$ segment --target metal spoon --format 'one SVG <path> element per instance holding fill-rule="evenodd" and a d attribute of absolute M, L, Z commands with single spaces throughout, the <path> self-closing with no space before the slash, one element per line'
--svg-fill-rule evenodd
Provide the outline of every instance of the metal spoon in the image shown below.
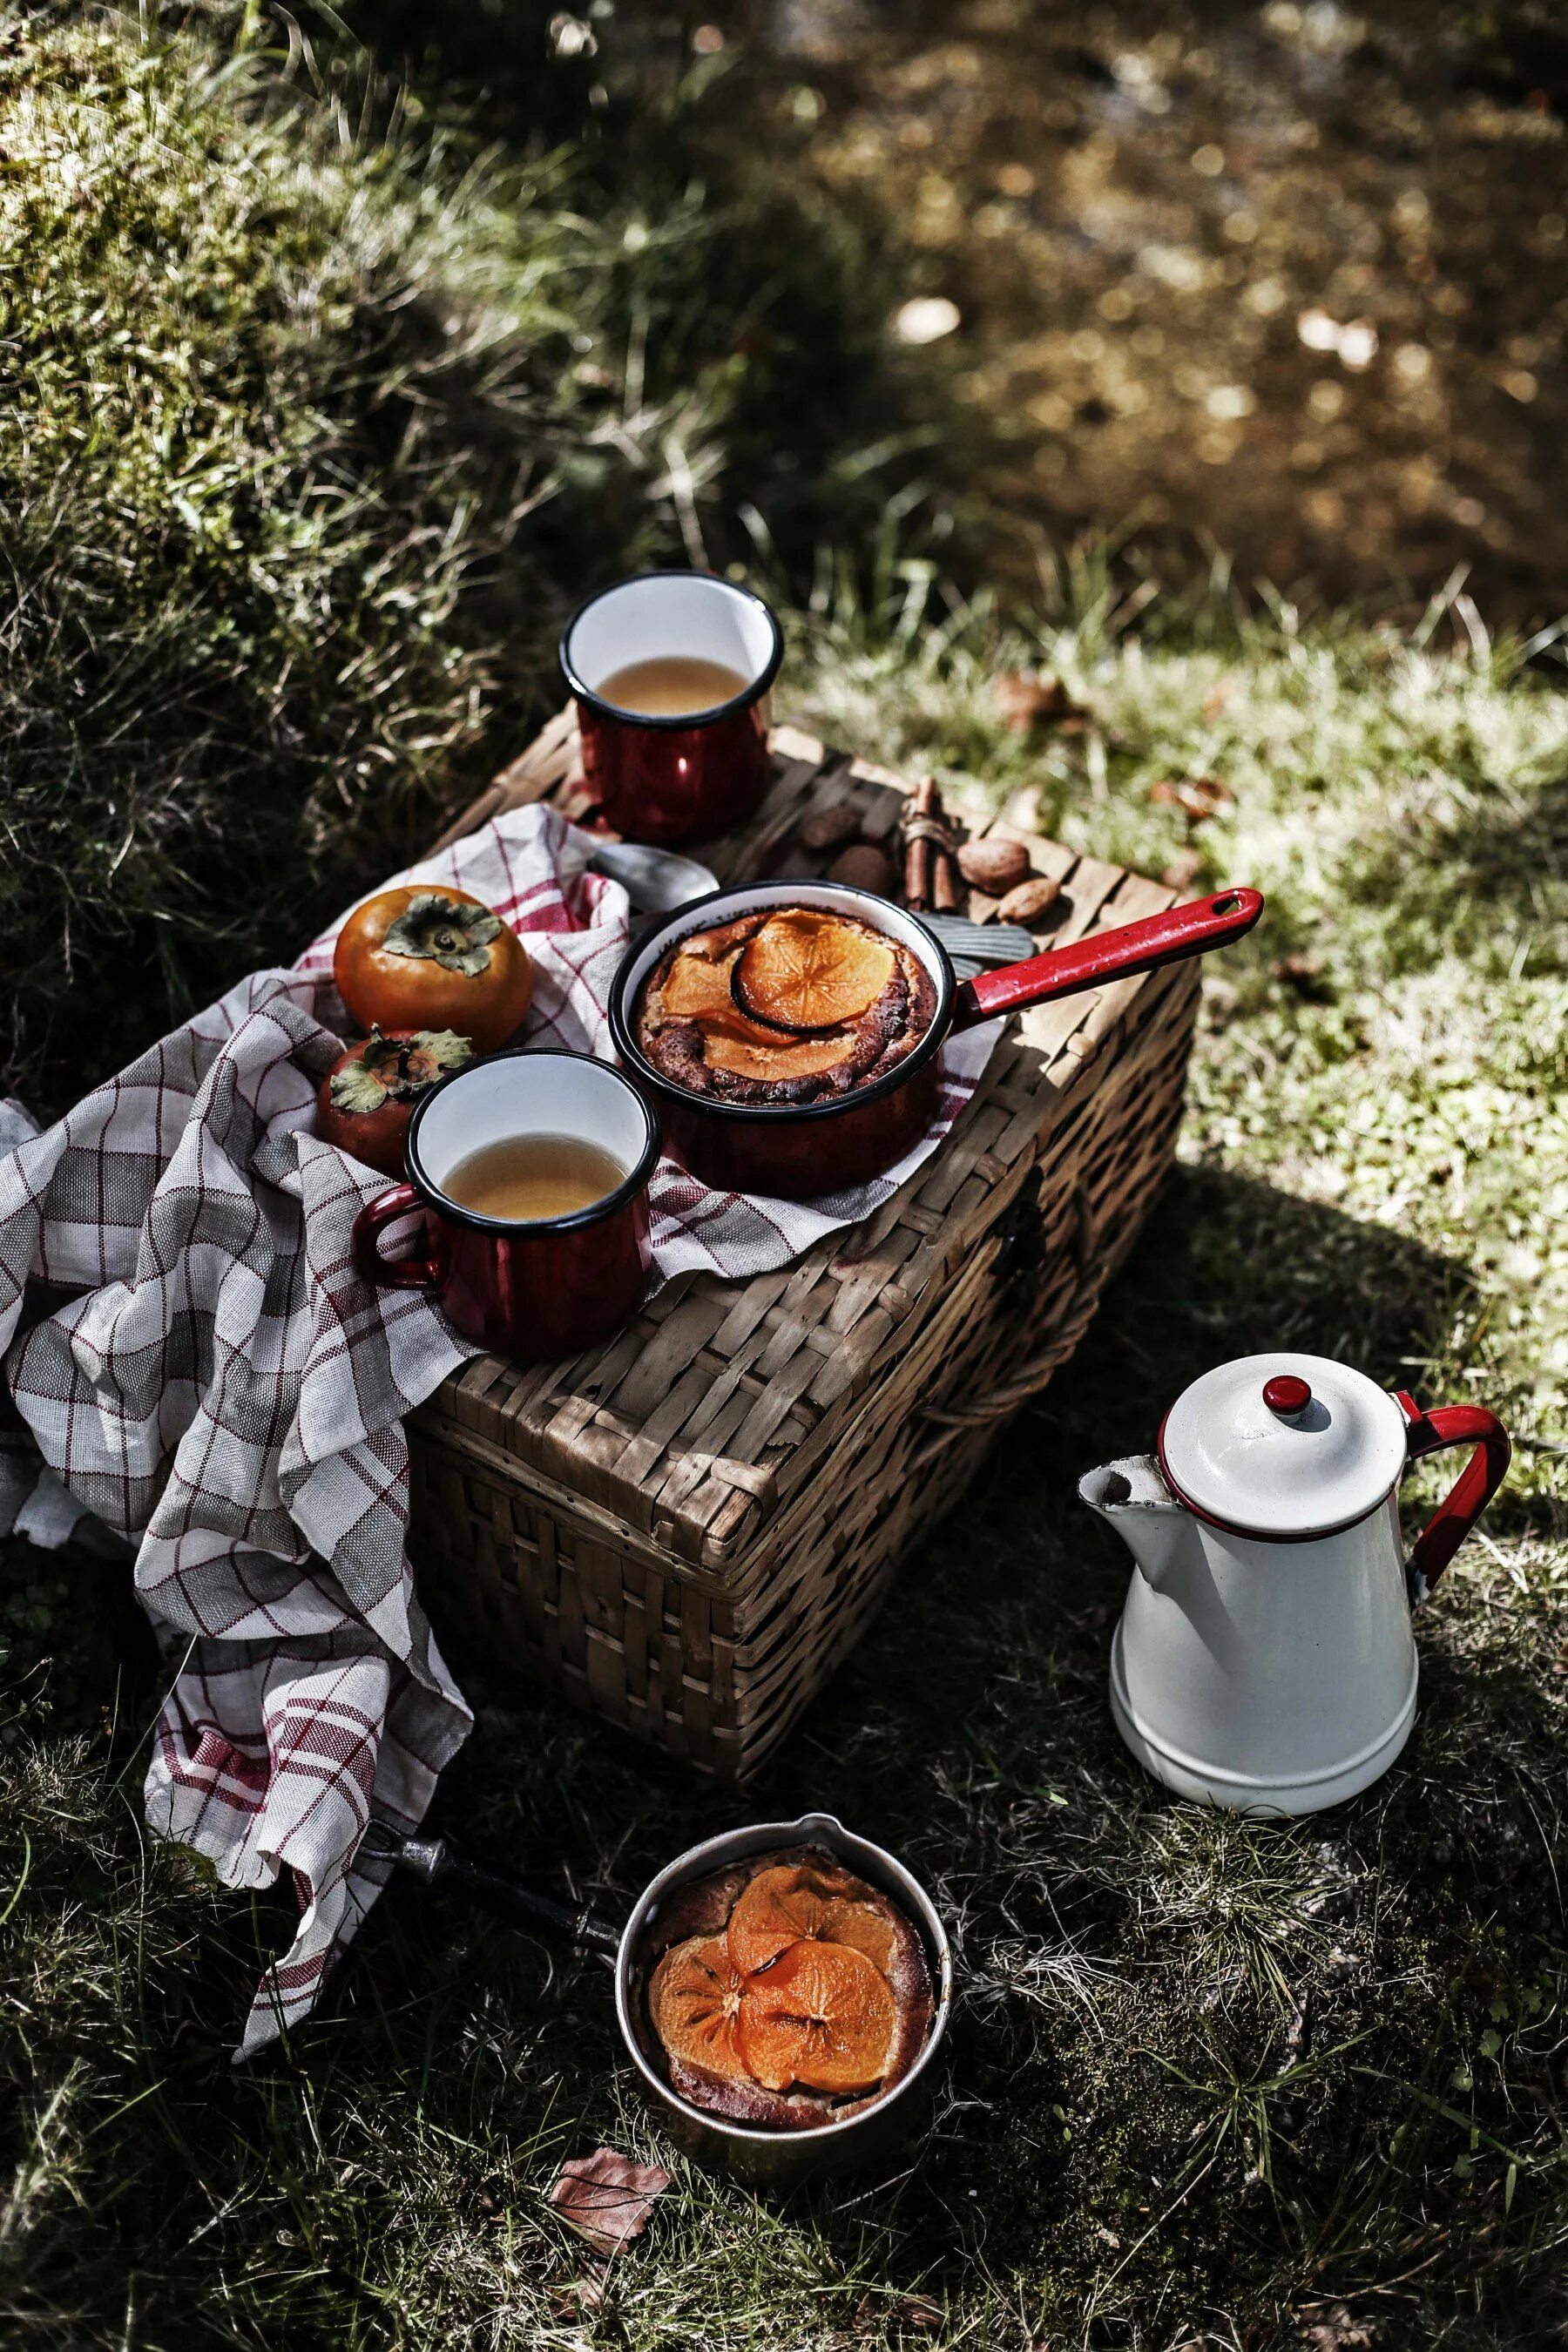
<path fill-rule="evenodd" d="M 721 887 L 716 874 L 696 860 L 656 846 L 618 841 L 596 842 L 587 867 L 623 885 L 634 911 L 654 914 L 669 913 Z"/>
<path fill-rule="evenodd" d="M 652 845 L 607 841 L 596 844 L 588 868 L 617 881 L 625 887 L 634 911 L 647 915 L 668 914 L 721 887 L 717 877 L 699 861 Z M 919 918 L 965 969 L 1022 961 L 1037 951 L 1037 943 L 1028 931 L 1015 925 L 980 925 L 954 913 L 924 913 Z"/>

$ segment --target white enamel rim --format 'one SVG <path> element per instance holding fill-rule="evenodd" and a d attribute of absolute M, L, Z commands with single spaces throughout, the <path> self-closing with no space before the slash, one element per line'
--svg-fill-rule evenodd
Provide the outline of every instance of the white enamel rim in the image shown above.
<path fill-rule="evenodd" d="M 784 659 L 784 632 L 770 607 L 753 592 L 711 573 L 679 570 L 631 575 L 590 597 L 569 620 L 559 643 L 562 671 L 573 694 L 602 716 L 628 726 L 671 731 L 704 727 L 752 707 L 773 684 Z M 605 699 L 599 689 L 605 678 L 635 661 L 677 656 L 720 660 L 748 680 L 742 691 L 721 704 L 691 713 L 652 714 L 632 711 Z"/>
<path fill-rule="evenodd" d="M 562 1049 L 515 1047 L 474 1062 L 441 1079 L 416 1106 L 406 1138 L 405 1164 L 409 1182 L 441 1217 L 476 1229 L 504 1235 L 522 1236 L 573 1231 L 611 1216 L 647 1187 L 659 1158 L 663 1139 L 657 1114 L 637 1087 L 610 1063 Z M 426 1164 L 420 1143 L 424 1126 L 450 1116 L 458 1089 L 489 1079 L 490 1086 L 547 1089 L 563 1064 L 570 1066 L 573 1085 L 614 1094 L 616 1113 L 625 1118 L 627 1141 L 619 1155 L 632 1158 L 626 1174 L 614 1191 L 580 1210 L 545 1218 L 521 1220 L 497 1218 L 466 1207 L 451 1198 Z M 584 1129 L 532 1120 L 520 1128 L 510 1125 L 468 1147 L 472 1150 L 505 1133 L 578 1133 Z M 588 1138 L 609 1150 L 600 1131 Z"/>
<path fill-rule="evenodd" d="M 843 884 L 780 881 L 727 887 L 687 905 L 658 926 L 624 961 L 610 989 L 609 1019 L 617 1055 L 649 1087 L 710 1116 L 751 1121 L 797 1120 L 836 1117 L 889 1093 L 921 1069 L 940 1049 L 950 1027 L 957 982 L 947 951 L 918 918 L 873 893 Z M 683 940 L 759 908 L 803 907 L 855 915 L 911 950 L 931 979 L 938 996 L 926 1034 L 907 1055 L 872 1083 L 828 1099 L 795 1104 L 752 1104 L 731 1102 L 679 1087 L 647 1060 L 636 1041 L 631 1022 L 643 985 L 660 959 Z"/>

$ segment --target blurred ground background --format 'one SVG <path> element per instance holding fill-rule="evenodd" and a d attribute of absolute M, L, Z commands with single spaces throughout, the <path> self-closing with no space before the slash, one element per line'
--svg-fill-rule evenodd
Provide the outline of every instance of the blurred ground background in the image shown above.
<path fill-rule="evenodd" d="M 909 238 L 910 292 L 952 303 L 959 323 L 942 345 L 958 408 L 986 446 L 973 483 L 1003 516 L 995 552 L 1009 577 L 1025 571 L 1032 534 L 1128 520 L 1176 567 L 1203 541 L 1284 587 L 1309 577 L 1327 598 L 1431 593 L 1459 564 L 1493 617 L 1539 621 L 1560 608 L 1568 542 L 1563 514 L 1568 245 L 1563 115 L 1568 101 L 1568 26 L 1559 11 L 1414 5 L 1056 5 L 1030 0 L 787 0 L 742 11 L 731 29 L 755 63 L 760 105 L 794 166 L 837 194 L 892 212 Z M 940 323 L 930 311 L 905 319 L 916 333 Z"/>
<path fill-rule="evenodd" d="M 255 5 L 15 10 L 0 25 L 0 885 L 6 1084 L 49 1112 L 245 966 L 291 954 L 324 914 L 425 840 L 554 703 L 553 630 L 588 586 L 650 560 L 741 566 L 788 608 L 787 708 L 838 741 L 1026 805 L 1065 840 L 1202 885 L 1244 875 L 1269 893 L 1269 923 L 1209 978 L 1179 1174 L 1084 1348 L 752 1794 L 732 1800 L 465 1660 L 481 1729 L 442 1792 L 442 1824 L 616 1903 L 672 1850 L 747 1810 L 827 1802 L 909 1854 L 956 1927 L 965 1988 L 939 2130 L 918 2168 L 773 2207 L 681 2168 L 640 2247 L 605 2276 L 544 2205 L 557 2162 L 597 2142 L 670 2157 L 621 2077 L 598 1969 L 398 1890 L 374 1915 L 323 2016 L 276 2063 L 237 2074 L 226 2056 L 258 1967 L 287 1936 L 288 1894 L 233 1898 L 140 1832 L 141 1748 L 159 1675 L 119 1567 L 0 1543 L 0 2336 L 54 2352 L 368 2347 L 1503 2347 L 1561 2345 L 1568 2304 L 1565 1507 L 1568 717 L 1559 649 L 1563 51 L 1546 9 L 584 9 L 469 0 L 295 14 Z M 1520 1443 L 1510 1488 L 1424 1618 L 1421 1723 L 1399 1769 L 1331 1817 L 1266 1830 L 1168 1803 L 1121 1756 L 1102 1696 L 1125 1558 L 1072 1498 L 1082 1468 L 1146 1444 L 1179 1386 L 1218 1356 L 1277 1340 L 1347 1355 L 1389 1383 L 1493 1402 Z M 1016 730 L 994 686 L 1021 666 L 1062 678 L 1085 723 Z"/>

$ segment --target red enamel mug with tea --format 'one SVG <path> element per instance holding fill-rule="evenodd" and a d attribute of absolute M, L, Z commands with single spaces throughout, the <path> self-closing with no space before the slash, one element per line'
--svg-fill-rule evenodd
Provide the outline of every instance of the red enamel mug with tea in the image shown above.
<path fill-rule="evenodd" d="M 470 1065 L 436 1085 L 414 1110 L 406 1144 L 407 1180 L 373 1199 L 354 1221 L 353 1245 L 356 1269 L 370 1285 L 421 1290 L 437 1298 L 456 1328 L 491 1351 L 526 1361 L 552 1361 L 599 1343 L 632 1318 L 646 1293 L 649 1261 L 647 1191 L 662 1142 L 658 1118 L 637 1090 L 610 1065 L 563 1051 L 514 1049 Z M 619 1182 L 588 1205 L 562 1214 L 516 1220 L 491 1216 L 458 1202 L 445 1187 L 464 1160 L 489 1146 L 521 1138 L 568 1139 L 595 1146 L 623 1171 Z M 382 1234 L 417 1213 L 423 1216 L 422 1255 L 389 1258 L 382 1255 Z"/>
<path fill-rule="evenodd" d="M 605 824 L 628 841 L 669 845 L 714 837 L 747 818 L 763 799 L 769 779 L 764 699 L 783 661 L 783 633 L 770 607 L 750 591 L 705 572 L 670 571 L 634 576 L 598 593 L 577 611 L 563 635 L 559 658 L 577 706 L 584 774 Z M 715 701 L 667 711 L 616 702 L 613 695 L 628 672 L 677 663 L 709 667 Z"/>

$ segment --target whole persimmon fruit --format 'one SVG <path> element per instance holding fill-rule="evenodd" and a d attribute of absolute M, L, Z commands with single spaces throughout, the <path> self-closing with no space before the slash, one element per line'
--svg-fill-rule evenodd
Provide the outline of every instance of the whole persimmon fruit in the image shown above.
<path fill-rule="evenodd" d="M 339 992 L 358 1024 L 385 1030 L 451 1030 L 471 1040 L 477 1053 L 493 1052 L 511 1039 L 528 1010 L 533 989 L 532 965 L 520 939 L 494 912 L 467 891 L 443 886 L 398 886 L 377 893 L 353 910 L 342 928 L 334 950 L 333 971 Z"/>
<path fill-rule="evenodd" d="M 402 1177 L 406 1133 L 416 1103 L 443 1076 L 472 1060 L 470 1041 L 451 1032 L 396 1032 L 386 1035 L 374 1026 L 370 1037 L 349 1045 L 322 1080 L 318 1095 L 317 1130 L 319 1137 L 392 1178 Z"/>

